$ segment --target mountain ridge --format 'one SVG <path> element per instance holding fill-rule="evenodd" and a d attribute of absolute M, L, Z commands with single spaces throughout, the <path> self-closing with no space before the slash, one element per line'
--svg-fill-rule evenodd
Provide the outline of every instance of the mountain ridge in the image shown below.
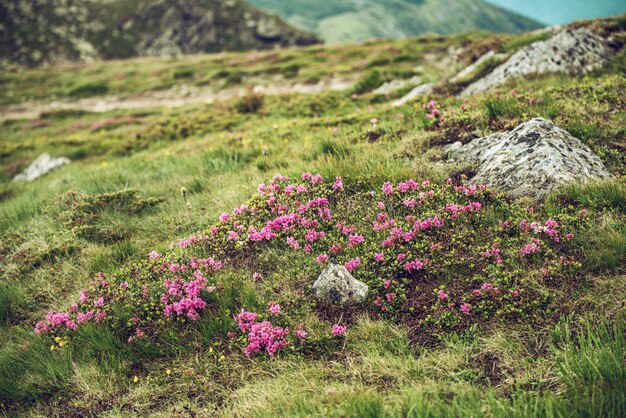
<path fill-rule="evenodd" d="M 252 4 L 279 15 L 295 26 L 314 33 L 327 42 L 345 42 L 364 41 L 373 38 L 399 38 L 431 33 L 443 35 L 461 32 L 473 29 L 480 29 L 495 32 L 514 33 L 541 28 L 542 24 L 531 19 L 483 1 L 465 0 L 385 0 L 378 1 L 364 0 L 342 0 L 323 5 L 311 0 L 294 0 L 288 3 L 277 0 L 249 0 Z"/>
<path fill-rule="evenodd" d="M 281 19 L 249 5 L 244 0 L 175 0 L 171 1 L 155 0 L 138 0 L 129 2 L 121 0 L 54 0 L 42 2 L 38 0 L 22 0 L 16 3 L 0 4 L 0 52 L 0 65 L 15 64 L 26 66 L 72 62 L 88 62 L 101 59 L 128 58 L 138 56 L 168 56 L 229 50 L 266 49 L 278 46 L 305 45 L 319 42 L 314 36 L 291 27 Z"/>

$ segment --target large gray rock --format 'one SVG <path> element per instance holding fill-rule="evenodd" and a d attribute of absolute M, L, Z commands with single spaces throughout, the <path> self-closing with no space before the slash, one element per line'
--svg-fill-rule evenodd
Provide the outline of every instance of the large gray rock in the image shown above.
<path fill-rule="evenodd" d="M 608 41 L 596 35 L 585 28 L 563 30 L 547 40 L 536 42 L 517 52 L 488 75 L 468 86 L 459 96 L 464 97 L 487 90 L 493 86 L 501 84 L 514 77 L 533 74 L 556 73 L 564 73 L 572 75 L 583 74 L 602 66 L 612 52 Z"/>
<path fill-rule="evenodd" d="M 13 181 L 32 181 L 40 177 L 57 168 L 70 163 L 70 160 L 66 157 L 53 158 L 47 153 L 42 153 L 24 172 L 17 175 L 13 178 Z"/>
<path fill-rule="evenodd" d="M 476 176 L 470 180 L 470 184 L 485 184 L 509 193 L 514 196 L 529 196 L 541 200 L 548 196 L 558 186 L 568 183 L 582 183 L 593 179 L 610 177 L 609 173 L 597 155 L 576 138 L 550 121 L 540 118 L 536 118 L 522 124 L 510 132 L 498 133 L 474 140 L 464 145 L 456 143 L 446 148 L 451 159 L 458 161 L 466 161 L 479 164 Z"/>
<path fill-rule="evenodd" d="M 359 303 L 365 301 L 368 293 L 368 286 L 364 283 L 354 278 L 346 268 L 341 265 L 331 262 L 325 270 L 320 275 L 313 285 L 313 290 L 317 298 L 329 302 L 342 304 L 350 302 Z"/>

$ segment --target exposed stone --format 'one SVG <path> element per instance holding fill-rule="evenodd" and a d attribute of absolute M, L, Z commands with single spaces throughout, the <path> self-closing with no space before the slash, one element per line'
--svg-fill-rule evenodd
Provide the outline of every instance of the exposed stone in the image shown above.
<path fill-rule="evenodd" d="M 70 163 L 69 159 L 65 157 L 53 158 L 47 153 L 42 153 L 24 172 L 17 175 L 13 178 L 13 181 L 32 181 L 40 177 L 57 168 Z"/>
<path fill-rule="evenodd" d="M 436 85 L 435 83 L 427 83 L 416 87 L 400 99 L 393 102 L 393 106 L 397 107 L 402 105 L 413 100 L 422 95 L 426 95 L 431 93 L 434 89 Z"/>
<path fill-rule="evenodd" d="M 612 52 L 608 41 L 596 35 L 584 27 L 577 29 L 567 29 L 559 32 L 548 40 L 536 42 L 517 52 L 486 76 L 468 86 L 459 96 L 464 97 L 487 90 L 493 86 L 501 84 L 514 77 L 533 74 L 560 73 L 572 75 L 584 74 L 603 65 Z"/>
<path fill-rule="evenodd" d="M 412 88 L 417 85 L 421 82 L 421 78 L 418 76 L 414 76 L 408 79 L 404 79 L 392 80 L 384 83 L 379 87 L 373 91 L 374 94 L 385 95 L 390 94 L 402 89 L 408 88 Z"/>
<path fill-rule="evenodd" d="M 331 262 L 325 270 L 320 275 L 313 285 L 313 290 L 317 298 L 329 302 L 342 304 L 350 302 L 361 303 L 366 299 L 368 292 L 368 286 L 364 283 L 354 278 L 346 268 L 341 265 Z"/>
<path fill-rule="evenodd" d="M 550 121 L 540 118 L 536 118 L 522 124 L 510 132 L 498 133 L 474 140 L 464 145 L 457 143 L 451 145 L 446 148 L 451 159 L 458 161 L 466 161 L 479 164 L 476 176 L 470 180 L 470 184 L 485 184 L 509 193 L 514 197 L 527 196 L 542 200 L 559 186 L 568 183 L 582 183 L 593 179 L 610 177 L 609 173 L 597 155 L 576 138 Z"/>
<path fill-rule="evenodd" d="M 489 51 L 483 55 L 475 61 L 456 74 L 456 75 L 449 79 L 450 82 L 455 83 L 464 79 L 474 74 L 481 65 L 489 60 L 501 60 L 506 56 L 503 54 L 497 54 L 493 51 Z"/>

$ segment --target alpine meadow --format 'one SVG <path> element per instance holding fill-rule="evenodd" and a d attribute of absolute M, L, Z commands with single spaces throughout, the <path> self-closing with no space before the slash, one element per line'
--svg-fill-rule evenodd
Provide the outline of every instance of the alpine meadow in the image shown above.
<path fill-rule="evenodd" d="M 431 1 L 394 1 L 395 18 L 376 19 L 382 31 L 343 40 L 360 42 L 323 44 L 325 27 L 349 32 L 337 16 L 365 13 L 357 1 L 344 11 L 338 2 L 295 2 L 279 14 L 279 1 L 205 1 L 27 1 L 2 7 L 0 74 L 0 414 L 22 417 L 625 417 L 626 403 L 626 15 L 578 21 L 552 28 L 487 4 L 482 17 L 503 23 L 493 30 L 457 22 L 441 32 L 392 34 L 404 7 L 429 9 Z M 440 20 L 433 10 L 428 25 Z"/>

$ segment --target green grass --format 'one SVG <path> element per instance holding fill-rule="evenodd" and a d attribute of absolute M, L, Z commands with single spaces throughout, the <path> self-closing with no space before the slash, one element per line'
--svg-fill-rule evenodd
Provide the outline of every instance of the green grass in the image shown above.
<path fill-rule="evenodd" d="M 167 59 L 142 59 L 2 74 L 1 104 L 7 105 L 30 99 L 65 97 L 74 88 L 87 98 L 102 94 L 131 95 L 168 86 L 207 82 L 246 87 L 271 74 L 289 78 L 292 83 L 338 74 L 362 81 L 363 93 L 353 99 L 349 91 L 302 95 L 265 95 L 259 108 L 242 108 L 240 99 L 179 107 L 92 113 L 75 110 L 48 113 L 35 121 L 6 121 L 0 129 L 0 412 L 18 416 L 86 415 L 123 416 L 172 416 L 184 411 L 201 416 L 450 416 L 538 417 L 623 416 L 626 406 L 622 385 L 626 377 L 624 333 L 624 268 L 626 249 L 624 165 L 624 63 L 618 60 L 586 77 L 547 76 L 518 80 L 471 99 L 462 111 L 463 101 L 443 93 L 395 109 L 368 93 L 380 81 L 423 65 L 424 77 L 436 81 L 452 75 L 424 59 L 425 52 L 441 58 L 450 45 L 467 41 L 470 49 L 495 40 L 514 49 L 528 42 L 526 37 L 474 35 L 373 42 L 357 46 L 319 47 L 255 53 L 235 53 Z M 597 153 L 615 177 L 602 182 L 564 187 L 534 210 L 578 225 L 573 239 L 552 250 L 574 253 L 581 269 L 558 278 L 532 276 L 542 265 L 539 257 L 508 275 L 495 270 L 488 273 L 504 283 L 532 278 L 533 291 L 550 289 L 550 310 L 523 320 L 492 320 L 452 331 L 418 331 L 404 320 L 376 315 L 367 308 L 358 313 L 324 312 L 309 299 L 309 286 L 321 270 L 314 261 L 273 244 L 243 253 L 211 279 L 222 283 L 209 312 L 193 325 L 170 323 L 158 337 L 129 345 L 125 327 L 86 326 L 71 334 L 61 348 L 52 335 L 36 337 L 31 329 L 50 310 L 65 310 L 98 272 L 133 278 L 151 250 L 166 254 L 175 239 L 210 229 L 221 213 L 249 202 L 257 187 L 278 172 L 297 179 L 303 171 L 320 172 L 327 180 L 341 175 L 347 188 L 342 217 L 356 216 L 364 210 L 358 193 L 411 178 L 442 183 L 457 167 L 444 161 L 438 144 L 512 128 L 531 117 L 546 117 L 573 133 Z M 303 323 L 311 335 L 309 345 L 282 351 L 274 358 L 244 357 L 241 336 L 232 337 L 234 314 L 244 308 L 261 312 L 270 300 L 278 300 L 290 318 Z M 72 163 L 31 183 L 13 183 L 9 179 L 43 152 L 72 156 Z M 422 291 L 430 294 L 440 282 L 455 292 L 469 270 L 458 262 L 446 277 L 433 276 Z M 487 231 L 496 231 L 500 212 L 529 202 L 491 206 L 479 223 Z M 430 98 L 437 100 L 446 120 L 439 128 L 425 114 L 424 106 Z M 345 341 L 321 337 L 335 320 L 350 325 Z M 130 320 L 132 309 L 120 304 L 115 315 Z M 86 225 L 94 228 L 96 235 L 79 233 Z M 588 212 L 586 221 L 575 220 L 582 209 Z M 92 129 L 108 119 L 115 121 L 104 128 Z M 251 278 L 257 270 L 264 275 L 258 283 Z M 104 82 L 109 92 L 92 90 Z M 376 71 L 381 80 L 367 80 Z M 449 234 L 461 237 L 461 228 Z"/>

